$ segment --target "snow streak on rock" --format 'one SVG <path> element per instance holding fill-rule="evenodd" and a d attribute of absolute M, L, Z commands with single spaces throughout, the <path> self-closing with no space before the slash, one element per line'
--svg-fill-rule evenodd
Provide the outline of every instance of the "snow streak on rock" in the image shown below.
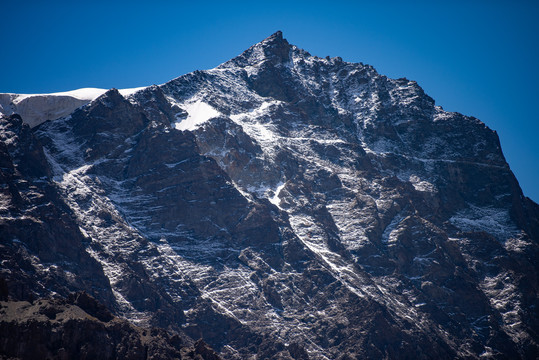
<path fill-rule="evenodd" d="M 92 239 L 86 250 L 103 266 L 117 303 L 117 311 L 132 320 L 180 328 L 195 338 L 202 336 L 227 359 L 255 357 L 333 359 L 345 353 L 362 358 L 524 357 L 537 353 L 536 321 L 537 285 L 537 206 L 524 198 L 503 157 L 496 134 L 477 119 L 443 111 L 413 80 L 387 78 L 368 65 L 344 62 L 341 58 L 318 58 L 288 43 L 279 32 L 215 69 L 187 74 L 166 83 L 127 94 L 111 90 L 62 119 L 41 124 L 36 131 L 42 141 L 57 185 L 85 235 Z"/>

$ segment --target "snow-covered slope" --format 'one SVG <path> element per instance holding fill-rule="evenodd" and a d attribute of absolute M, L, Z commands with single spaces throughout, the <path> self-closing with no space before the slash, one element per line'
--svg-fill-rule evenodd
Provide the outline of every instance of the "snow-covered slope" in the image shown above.
<path fill-rule="evenodd" d="M 110 282 L 111 308 L 135 322 L 180 328 L 195 338 L 201 336 L 226 358 L 324 359 L 355 358 L 532 358 L 538 355 L 538 302 L 539 206 L 524 197 L 503 156 L 496 133 L 474 118 L 444 111 L 412 80 L 387 78 L 368 65 L 344 62 L 341 58 L 318 58 L 288 43 L 278 32 L 215 69 L 190 73 L 159 86 L 151 86 L 125 96 L 113 89 L 60 119 L 43 123 L 35 132 L 52 172 L 49 177 L 36 176 L 33 182 L 51 181 L 86 241 L 85 249 Z M 14 130 L 5 130 L 5 144 L 13 144 L 18 135 Z M 24 240 L 20 237 L 10 243 L 14 254 Z M 68 266 L 60 260 L 50 261 L 59 269 Z M 70 267 L 71 280 L 82 276 Z M 81 287 L 76 281 L 65 281 L 74 288 Z M 12 150 L 15 165 L 20 154 Z"/>
<path fill-rule="evenodd" d="M 54 120 L 68 115 L 81 106 L 85 105 L 105 93 L 108 90 L 97 88 L 82 88 L 76 90 L 45 94 L 20 94 L 4 93 L 0 94 L 0 113 L 5 115 L 18 114 L 32 127 L 36 126 L 47 120 Z M 140 86 L 139 88 L 121 89 L 119 92 L 126 96 L 145 88 Z"/>

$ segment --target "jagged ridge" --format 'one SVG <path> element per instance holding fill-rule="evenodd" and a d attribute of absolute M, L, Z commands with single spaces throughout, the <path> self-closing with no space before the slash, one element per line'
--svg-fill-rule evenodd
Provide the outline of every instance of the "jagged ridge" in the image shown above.
<path fill-rule="evenodd" d="M 443 111 L 414 81 L 386 78 L 370 66 L 345 62 L 339 58 L 318 58 L 288 43 L 280 31 L 215 69 L 187 74 L 160 86 L 152 86 L 124 98 L 114 89 L 63 119 L 42 124 L 34 131 L 43 145 L 57 190 L 90 243 L 85 248 L 109 279 L 114 311 L 132 320 L 180 328 L 195 338 L 201 335 L 226 358 L 264 357 L 281 358 L 473 358 L 486 357 L 535 358 L 537 354 L 537 300 L 538 208 L 521 191 L 502 154 L 497 135 L 477 119 Z"/>

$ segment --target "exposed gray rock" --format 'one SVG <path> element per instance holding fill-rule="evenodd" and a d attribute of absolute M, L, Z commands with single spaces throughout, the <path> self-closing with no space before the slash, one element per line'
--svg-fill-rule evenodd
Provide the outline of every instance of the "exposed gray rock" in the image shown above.
<path fill-rule="evenodd" d="M 104 306 L 84 293 L 73 294 L 68 301 L 60 299 L 39 299 L 32 302 L 18 301 L 0 302 L 0 358 L 5 359 L 156 359 L 176 359 L 219 360 L 218 356 L 202 339 L 193 344 L 185 335 L 167 333 L 162 329 L 137 327 L 123 319 L 113 317 Z M 99 308 L 98 316 L 94 313 L 95 308 Z"/>
<path fill-rule="evenodd" d="M 17 150 L 21 159 L 31 153 L 31 147 L 4 142 L 9 156 L 0 157 L 6 180 L 19 168 L 40 173 L 69 211 L 69 219 L 85 237 L 80 253 L 99 265 L 111 286 L 111 311 L 132 321 L 184 331 L 193 338 L 202 337 L 225 358 L 341 359 L 362 358 L 512 358 L 535 359 L 538 355 L 538 305 L 539 206 L 524 196 L 503 155 L 497 135 L 478 119 L 444 111 L 412 80 L 386 78 L 369 65 L 349 63 L 339 58 L 318 58 L 288 43 L 279 32 L 213 70 L 191 72 L 160 86 L 152 86 L 126 97 L 113 89 L 67 117 L 44 123 L 33 131 L 43 148 L 38 167 L 11 160 Z M 39 266 L 28 261 L 39 250 L 31 249 L 8 266 L 35 269 Z M 5 218 L 22 219 L 19 205 L 12 205 Z M 15 200 L 17 192 L 8 186 L 3 191 Z M 4 118 L 6 129 L 15 121 Z"/>

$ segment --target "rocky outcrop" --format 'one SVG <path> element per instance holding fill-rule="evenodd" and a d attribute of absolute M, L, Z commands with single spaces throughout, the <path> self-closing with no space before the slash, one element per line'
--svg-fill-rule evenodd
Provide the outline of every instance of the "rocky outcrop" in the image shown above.
<path fill-rule="evenodd" d="M 0 358 L 13 359 L 173 359 L 219 360 L 218 356 L 204 341 L 200 340 L 193 344 L 185 335 L 168 333 L 159 328 L 142 328 L 132 325 L 126 320 L 113 317 L 107 309 L 85 293 L 77 293 L 70 296 L 68 300 L 56 299 L 37 299 L 32 302 L 20 301 L 0 301 Z"/>

